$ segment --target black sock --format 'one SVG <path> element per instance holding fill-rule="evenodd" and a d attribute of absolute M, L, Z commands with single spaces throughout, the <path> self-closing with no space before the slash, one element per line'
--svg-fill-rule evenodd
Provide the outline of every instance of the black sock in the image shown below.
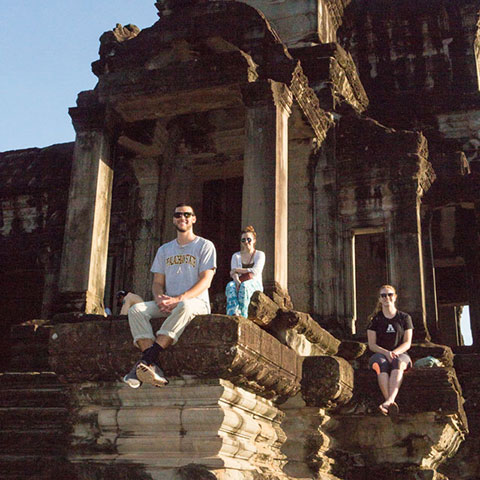
<path fill-rule="evenodd" d="M 159 355 L 162 350 L 164 350 L 158 343 L 154 342 L 152 346 L 145 350 L 144 351 L 142 356 L 142 360 L 146 362 L 147 364 L 158 363 L 158 361 Z"/>

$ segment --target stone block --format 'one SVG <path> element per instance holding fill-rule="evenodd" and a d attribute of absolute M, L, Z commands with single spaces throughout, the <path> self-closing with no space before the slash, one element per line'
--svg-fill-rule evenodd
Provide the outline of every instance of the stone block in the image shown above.
<path fill-rule="evenodd" d="M 282 309 L 269 327 L 269 331 L 281 341 L 297 352 L 300 356 L 321 355 L 335 355 L 341 342 L 323 328 L 306 313 L 290 310 Z"/>
<path fill-rule="evenodd" d="M 248 318 L 261 327 L 267 327 L 274 319 L 280 309 L 279 305 L 261 291 L 257 291 L 252 294 L 248 310 Z"/>
<path fill-rule="evenodd" d="M 330 356 L 315 356 L 305 358 L 303 365 L 302 388 L 301 392 L 307 406 L 314 406 L 322 408 L 334 408 L 349 402 L 353 395 L 354 379 L 353 367 L 343 358 Z"/>
<path fill-rule="evenodd" d="M 346 340 L 342 340 L 340 344 L 338 349 L 337 356 L 341 357 L 349 361 L 355 360 L 360 357 L 365 353 L 367 349 L 367 344 L 355 341 Z"/>
<path fill-rule="evenodd" d="M 229 381 L 192 378 L 186 379 L 174 378 L 166 388 L 158 389 L 147 385 L 135 391 L 118 382 L 78 384 L 72 386 L 72 399 L 77 411 L 74 422 L 75 432 L 75 447 L 70 458 L 74 464 L 79 466 L 79 480 L 88 480 L 93 472 L 112 466 L 144 467 L 154 478 L 165 479 L 185 478 L 194 479 L 201 473 L 200 479 L 217 478 L 234 478 L 238 480 L 284 478 L 281 468 L 284 462 L 284 456 L 278 449 L 284 441 L 284 435 L 280 425 L 284 415 L 272 402 L 235 386 Z M 180 470 L 192 476 L 177 476 Z M 88 466 L 96 466 L 89 473 Z M 108 475 L 100 478 L 113 478 Z M 112 472 L 121 470 L 113 468 Z"/>
<path fill-rule="evenodd" d="M 428 412 L 435 412 L 442 415 L 456 415 L 461 423 L 463 431 L 467 430 L 467 421 L 463 407 L 462 391 L 453 368 L 431 367 L 433 368 L 414 368 L 406 372 L 397 400 L 400 410 L 400 417 Z M 375 373 L 371 370 L 362 368 L 355 371 L 355 387 L 354 394 L 348 409 L 352 412 L 377 412 L 377 406 L 384 400 L 379 390 Z"/>
<path fill-rule="evenodd" d="M 300 389 L 301 359 L 294 352 L 249 320 L 221 315 L 203 315 L 195 318 L 189 325 L 176 345 L 163 352 L 160 360 L 168 377 L 191 375 L 203 378 L 224 378 L 245 389 L 266 397 L 280 399 L 294 394 Z M 106 320 L 71 324 L 57 324 L 53 329 L 49 345 L 51 367 L 63 381 L 76 383 L 86 381 L 110 381 L 120 379 L 131 367 L 140 356 L 133 346 L 127 320 L 109 316 Z M 163 320 L 152 320 L 154 331 L 158 329 Z"/>

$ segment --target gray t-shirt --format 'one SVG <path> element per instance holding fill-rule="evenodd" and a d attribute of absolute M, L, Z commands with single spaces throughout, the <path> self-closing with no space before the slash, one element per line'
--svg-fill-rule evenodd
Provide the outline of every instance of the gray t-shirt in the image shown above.
<path fill-rule="evenodd" d="M 170 296 L 175 296 L 180 295 L 191 288 L 198 282 L 200 273 L 207 270 L 216 268 L 216 252 L 214 244 L 210 241 L 201 237 L 197 236 L 193 241 L 183 246 L 179 245 L 176 239 L 161 246 L 158 250 L 151 268 L 151 272 L 165 274 L 165 293 Z M 197 297 L 205 302 L 210 312 L 210 304 L 209 300 L 208 289 L 203 292 Z"/>

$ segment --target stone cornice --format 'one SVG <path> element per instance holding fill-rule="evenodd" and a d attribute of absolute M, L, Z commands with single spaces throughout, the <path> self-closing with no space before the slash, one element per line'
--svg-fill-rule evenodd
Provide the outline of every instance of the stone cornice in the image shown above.
<path fill-rule="evenodd" d="M 329 11 L 331 20 L 334 28 L 336 31 L 342 23 L 343 19 L 343 14 L 346 7 L 350 4 L 351 0 L 323 0 L 327 7 Z"/>
<path fill-rule="evenodd" d="M 321 108 L 319 102 L 318 98 L 314 91 L 309 87 L 308 80 L 302 69 L 300 62 L 299 61 L 293 73 L 290 88 L 302 110 L 308 119 L 316 135 L 317 139 L 320 144 L 325 139 L 329 129 L 334 123 L 332 115 Z"/>
<path fill-rule="evenodd" d="M 310 84 L 318 94 L 325 89 L 329 85 L 332 91 L 330 95 L 332 104 L 330 108 L 335 108 L 340 102 L 346 102 L 352 106 L 357 112 L 362 112 L 367 108 L 369 101 L 366 93 L 359 77 L 357 69 L 350 54 L 343 49 L 338 43 L 330 43 L 295 49 L 292 53 L 301 60 L 303 71 L 308 77 Z"/>

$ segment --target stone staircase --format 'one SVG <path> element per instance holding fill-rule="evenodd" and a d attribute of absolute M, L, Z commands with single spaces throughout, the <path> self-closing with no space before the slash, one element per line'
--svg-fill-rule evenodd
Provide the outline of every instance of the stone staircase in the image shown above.
<path fill-rule="evenodd" d="M 66 387 L 60 384 L 54 373 L 19 372 L 0 374 L 0 470 L 2 479 L 24 479 L 28 478 L 43 479 L 62 478 L 68 471 L 66 459 L 68 452 L 70 429 L 69 397 Z"/>
<path fill-rule="evenodd" d="M 137 358 L 125 318 L 87 316 L 58 324 L 35 322 L 14 328 L 11 371 L 0 375 L 0 470 L 6 479 L 106 480 L 110 479 L 221 480 L 397 480 L 472 480 L 478 476 L 468 457 L 478 458 L 478 436 L 468 437 L 453 459 L 468 430 L 456 368 L 467 400 L 464 406 L 476 429 L 478 425 L 478 357 L 455 356 L 449 348 L 437 345 L 416 345 L 412 350 L 415 358 L 432 354 L 443 361 L 445 368 L 415 369 L 407 374 L 398 399 L 402 412 L 396 421 L 378 414 L 377 407 L 380 399 L 375 377 L 366 367 L 368 352 L 357 342 L 340 342 L 312 321 L 309 315 L 282 309 L 269 318 L 262 316 L 262 328 L 250 319 L 213 315 L 196 317 L 175 347 L 166 351 L 161 363 L 172 382 L 163 390 L 144 385 L 139 391 L 130 389 L 118 380 Z M 315 352 L 315 356 L 303 357 L 306 351 Z"/>

